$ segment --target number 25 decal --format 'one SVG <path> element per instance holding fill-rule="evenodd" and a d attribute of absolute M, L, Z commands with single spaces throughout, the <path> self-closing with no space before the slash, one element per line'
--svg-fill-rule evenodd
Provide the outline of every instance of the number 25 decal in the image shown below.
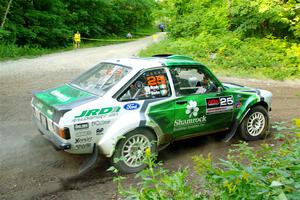
<path fill-rule="evenodd" d="M 148 76 L 147 79 L 147 85 L 150 86 L 154 86 L 164 84 L 166 83 L 165 77 L 163 75 L 160 75 L 156 76 Z"/>
<path fill-rule="evenodd" d="M 220 100 L 220 105 L 223 106 L 228 106 L 233 105 L 233 98 L 231 97 L 221 97 Z"/>

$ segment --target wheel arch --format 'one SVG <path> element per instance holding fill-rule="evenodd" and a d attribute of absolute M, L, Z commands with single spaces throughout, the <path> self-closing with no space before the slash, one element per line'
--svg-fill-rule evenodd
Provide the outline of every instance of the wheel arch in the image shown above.
<path fill-rule="evenodd" d="M 266 102 L 258 102 L 249 107 L 247 111 L 243 117 L 239 125 L 238 131 L 240 135 L 244 140 L 248 141 L 260 139 L 266 134 L 269 128 L 269 121 L 268 106 Z M 245 128 L 250 116 L 258 112 L 260 112 L 263 116 L 264 114 L 264 123 L 261 130 L 262 132 L 259 133 L 259 135 L 251 135 L 246 128 Z M 259 109 L 258 111 L 256 110 Z"/>
<path fill-rule="evenodd" d="M 264 107 L 268 112 L 269 107 L 267 103 L 265 101 L 262 101 L 258 102 L 248 107 L 251 109 L 257 106 L 261 106 Z"/>
<path fill-rule="evenodd" d="M 237 115 L 236 119 L 238 120 L 239 124 L 241 124 L 243 120 L 249 111 L 253 109 L 254 107 L 261 106 L 267 110 L 267 112 L 269 111 L 269 107 L 267 103 L 268 102 L 262 101 L 253 101 L 247 105 L 246 106 L 246 107 L 243 112 L 239 112 Z"/>
<path fill-rule="evenodd" d="M 152 127 L 146 126 L 140 126 L 142 127 L 138 127 L 132 130 L 128 131 L 123 135 L 121 136 L 123 137 L 118 138 L 117 142 L 116 142 L 115 146 L 117 146 L 124 137 L 131 132 L 140 130 L 144 130 L 142 129 L 150 131 L 155 137 L 156 141 L 158 138 L 158 137 L 156 133 Z M 115 151 L 115 147 L 112 153 L 112 156 Z"/>
<path fill-rule="evenodd" d="M 111 150 L 104 155 L 107 157 L 112 157 L 115 152 L 117 146 L 126 135 L 134 131 L 141 130 L 147 130 L 151 132 L 154 136 L 157 141 L 158 139 L 158 135 L 154 130 L 152 127 L 146 126 L 142 126 L 129 130 L 128 130 L 123 134 L 117 137 L 115 142 L 113 143 L 115 144 L 111 144 Z"/>

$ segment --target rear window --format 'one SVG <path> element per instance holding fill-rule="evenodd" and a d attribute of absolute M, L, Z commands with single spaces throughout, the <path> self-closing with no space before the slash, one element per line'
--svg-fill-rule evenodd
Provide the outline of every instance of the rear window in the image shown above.
<path fill-rule="evenodd" d="M 125 76 L 131 71 L 131 68 L 115 64 L 109 63 L 100 63 L 100 64 L 91 69 L 85 73 L 81 75 L 73 81 L 70 84 L 81 89 L 97 95 L 99 96 L 103 96 L 106 92 L 116 84 Z"/>

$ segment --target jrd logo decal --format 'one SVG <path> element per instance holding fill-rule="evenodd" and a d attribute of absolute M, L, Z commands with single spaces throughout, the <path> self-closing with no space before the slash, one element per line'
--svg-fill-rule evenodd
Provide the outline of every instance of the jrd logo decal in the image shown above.
<path fill-rule="evenodd" d="M 206 103 L 207 107 L 206 112 L 208 114 L 212 114 L 221 112 L 225 112 L 229 111 L 233 109 L 233 102 L 234 104 L 233 97 L 231 96 L 227 96 L 223 97 L 219 97 L 206 99 Z"/>
<path fill-rule="evenodd" d="M 80 115 L 74 117 L 73 122 L 89 120 L 96 119 L 103 119 L 109 117 L 117 116 L 118 112 L 120 111 L 120 107 L 116 106 L 118 107 L 109 107 L 98 109 L 94 109 L 86 110 L 82 111 Z"/>
<path fill-rule="evenodd" d="M 84 110 L 80 115 L 76 116 L 75 117 L 75 118 L 79 118 L 84 117 L 93 116 L 102 115 L 110 113 L 119 112 L 120 108 L 121 107 L 108 107 L 106 108 L 98 109 Z"/>

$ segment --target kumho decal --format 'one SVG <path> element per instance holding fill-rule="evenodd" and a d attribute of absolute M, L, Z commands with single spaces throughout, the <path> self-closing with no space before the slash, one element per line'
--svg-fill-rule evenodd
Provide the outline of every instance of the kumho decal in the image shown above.
<path fill-rule="evenodd" d="M 116 116 L 119 111 L 120 111 L 120 107 L 108 107 L 99 109 L 94 109 L 86 110 L 82 111 L 80 115 L 75 116 L 73 121 L 75 122 L 77 121 L 81 121 L 95 119 L 102 119 L 108 117 Z"/>
<path fill-rule="evenodd" d="M 177 131 L 189 129 L 196 128 L 206 123 L 206 116 L 204 115 L 200 117 L 196 117 L 198 116 L 199 109 L 197 106 L 197 102 L 191 100 L 187 106 L 186 109 L 185 114 L 188 115 L 189 119 L 176 119 L 174 122 L 174 131 Z"/>

